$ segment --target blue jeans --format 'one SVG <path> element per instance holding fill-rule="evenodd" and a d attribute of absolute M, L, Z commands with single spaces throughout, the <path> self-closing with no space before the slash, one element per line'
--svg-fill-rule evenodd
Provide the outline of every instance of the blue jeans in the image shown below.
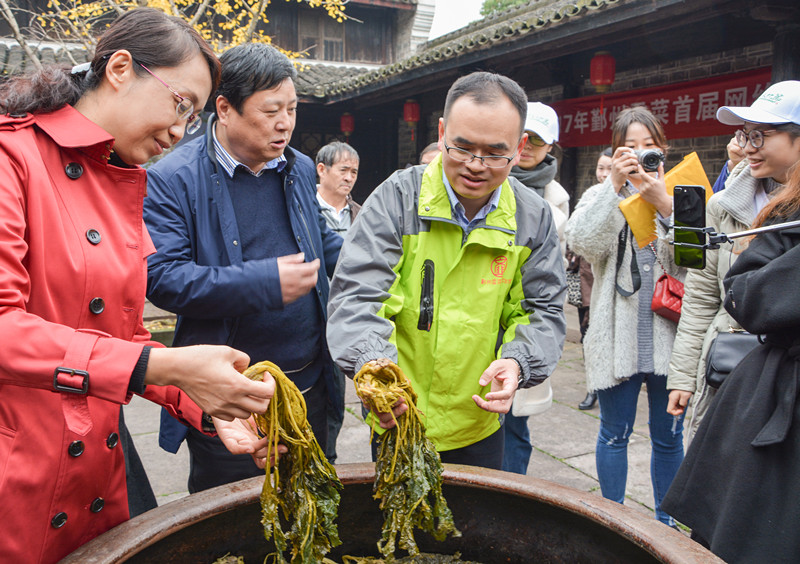
<path fill-rule="evenodd" d="M 624 503 L 628 467 L 627 448 L 630 435 L 633 431 L 635 421 L 637 402 L 642 383 L 646 383 L 649 405 L 649 426 L 652 450 L 651 457 L 651 476 L 654 493 L 656 519 L 669 525 L 674 525 L 674 520 L 660 509 L 661 503 L 683 459 L 683 415 L 676 417 L 667 414 L 668 395 L 665 376 L 639 373 L 611 388 L 597 391 L 600 406 L 601 422 L 596 451 L 596 464 L 603 497 L 619 503 Z"/>
<path fill-rule="evenodd" d="M 528 466 L 532 452 L 531 440 L 528 427 L 528 416 L 516 417 L 509 411 L 504 418 L 503 430 L 505 437 L 505 443 L 502 470 L 519 474 L 526 475 Z"/>

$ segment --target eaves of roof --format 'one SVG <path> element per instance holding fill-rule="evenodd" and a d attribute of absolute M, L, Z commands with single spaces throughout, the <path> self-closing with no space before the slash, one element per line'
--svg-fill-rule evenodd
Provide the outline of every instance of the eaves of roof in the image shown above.
<path fill-rule="evenodd" d="M 53 64 L 62 64 L 67 65 L 80 64 L 88 61 L 89 52 L 85 48 L 78 46 L 41 45 L 31 44 L 31 48 L 37 53 L 39 59 L 44 65 Z M 0 41 L 0 76 L 4 77 L 32 70 L 33 65 L 20 45 L 14 39 Z"/>
<path fill-rule="evenodd" d="M 572 0 L 551 2 L 532 1 L 483 19 L 428 43 L 421 51 L 401 61 L 364 72 L 344 76 L 340 74 L 333 81 L 314 84 L 313 92 L 302 93 L 314 97 L 320 102 L 332 102 L 342 100 L 371 87 L 382 87 L 387 81 L 415 70 L 419 71 L 442 62 L 477 51 L 513 41 L 532 32 L 558 26 L 571 19 L 585 16 L 618 3 L 621 0 Z"/>
<path fill-rule="evenodd" d="M 338 81 L 351 79 L 369 72 L 370 68 L 341 65 L 322 64 L 318 63 L 312 64 L 306 64 L 300 63 L 300 66 L 295 84 L 298 96 L 302 98 L 319 98 L 325 96 L 325 85 Z"/>

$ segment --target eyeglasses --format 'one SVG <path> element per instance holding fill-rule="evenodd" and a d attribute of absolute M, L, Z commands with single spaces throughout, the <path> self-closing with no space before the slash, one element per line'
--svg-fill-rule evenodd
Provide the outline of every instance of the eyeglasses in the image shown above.
<path fill-rule="evenodd" d="M 157 80 L 167 87 L 172 94 L 179 100 L 176 109 L 176 114 L 179 120 L 186 120 L 186 133 L 192 134 L 198 131 L 202 122 L 202 118 L 198 115 L 194 113 L 194 106 L 192 101 L 182 96 L 173 88 L 154 73 L 143 64 L 135 61 L 147 72 Z"/>
<path fill-rule="evenodd" d="M 748 140 L 753 148 L 757 149 L 763 147 L 765 134 L 777 131 L 776 129 L 764 130 L 764 131 L 756 129 L 747 132 L 738 129 L 735 133 L 735 138 L 740 148 L 744 149 Z"/>
<path fill-rule="evenodd" d="M 511 157 L 503 156 L 478 156 L 462 148 L 448 146 L 445 140 L 443 139 L 444 146 L 449 157 L 458 162 L 465 163 L 469 163 L 476 159 L 480 160 L 482 165 L 491 168 L 503 168 L 509 165 L 516 155 Z"/>

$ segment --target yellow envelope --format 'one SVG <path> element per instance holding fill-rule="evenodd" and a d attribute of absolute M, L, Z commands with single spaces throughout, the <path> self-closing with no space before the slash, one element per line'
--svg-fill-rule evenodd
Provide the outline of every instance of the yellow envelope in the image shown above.
<path fill-rule="evenodd" d="M 640 247 L 644 247 L 657 239 L 656 230 L 656 207 L 646 201 L 637 193 L 620 202 L 619 207 L 625 217 L 628 224 Z M 692 152 L 684 157 L 682 161 L 665 174 L 665 182 L 668 193 L 671 197 L 674 191 L 674 187 L 678 185 L 700 185 L 705 187 L 707 202 L 713 193 L 711 185 L 696 152 Z"/>

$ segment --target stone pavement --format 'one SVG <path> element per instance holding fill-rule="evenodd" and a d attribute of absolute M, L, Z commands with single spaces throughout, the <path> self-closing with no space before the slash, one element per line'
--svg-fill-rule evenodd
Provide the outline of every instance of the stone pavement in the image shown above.
<path fill-rule="evenodd" d="M 554 396 L 553 406 L 547 412 L 528 418 L 534 450 L 527 474 L 582 490 L 600 494 L 596 471 L 594 454 L 599 423 L 599 407 L 584 412 L 576 409 L 586 392 L 584 380 L 582 351 L 575 307 L 567 306 L 568 332 L 564 353 L 551 380 Z M 136 396 L 130 405 L 125 407 L 125 418 L 150 479 L 160 505 L 187 495 L 188 453 L 184 444 L 175 456 L 157 446 L 160 407 Z M 653 499 L 649 468 L 650 464 L 650 445 L 647 424 L 647 398 L 643 387 L 638 407 L 636 424 L 628 446 L 629 464 L 626 505 L 653 515 Z M 350 384 L 347 391 L 345 421 L 337 445 L 339 464 L 370 461 L 369 429 L 360 419 L 360 404 Z"/>

